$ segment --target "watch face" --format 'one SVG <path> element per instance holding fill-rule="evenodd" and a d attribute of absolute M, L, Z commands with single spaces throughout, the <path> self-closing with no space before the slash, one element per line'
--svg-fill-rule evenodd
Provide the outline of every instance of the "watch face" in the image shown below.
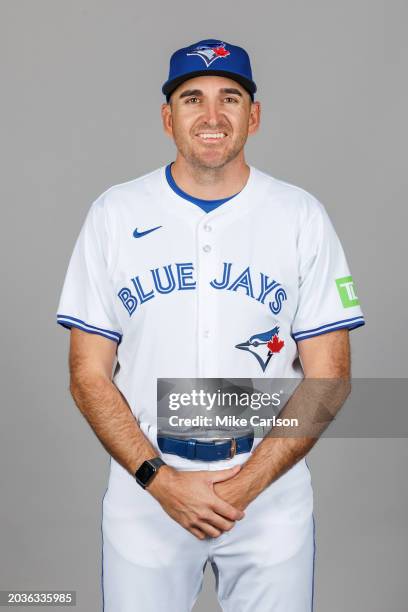
<path fill-rule="evenodd" d="M 140 467 L 136 474 L 138 479 L 144 484 L 146 484 L 149 480 L 156 470 L 155 467 L 146 461 L 140 466 Z"/>

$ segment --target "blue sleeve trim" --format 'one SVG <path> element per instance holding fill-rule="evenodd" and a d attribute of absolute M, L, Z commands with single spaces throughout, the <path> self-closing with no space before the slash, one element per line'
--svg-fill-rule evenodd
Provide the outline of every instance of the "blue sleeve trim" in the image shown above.
<path fill-rule="evenodd" d="M 348 319 L 343 320 L 320 326 L 320 327 L 308 330 L 292 333 L 292 337 L 296 341 L 320 335 L 336 330 L 344 328 L 351 330 L 361 326 L 365 325 L 365 321 L 363 316 L 359 316 Z"/>
<path fill-rule="evenodd" d="M 73 317 L 60 314 L 57 314 L 57 323 L 68 329 L 74 327 L 93 334 L 97 334 L 120 343 L 122 339 L 122 335 L 117 332 L 97 327 L 89 324 L 79 319 Z"/>

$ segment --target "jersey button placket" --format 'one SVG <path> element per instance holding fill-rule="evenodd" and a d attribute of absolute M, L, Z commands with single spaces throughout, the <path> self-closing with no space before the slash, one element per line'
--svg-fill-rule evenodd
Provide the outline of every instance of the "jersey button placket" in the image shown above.
<path fill-rule="evenodd" d="M 214 353 L 213 339 L 211 331 L 214 327 L 215 307 L 215 295 L 210 283 L 215 276 L 216 272 L 215 268 L 216 256 L 215 237 L 212 224 L 205 222 L 198 226 L 198 270 L 197 274 L 198 282 L 198 359 L 199 377 L 208 377 L 212 375 L 210 371 L 214 368 L 216 355 Z"/>

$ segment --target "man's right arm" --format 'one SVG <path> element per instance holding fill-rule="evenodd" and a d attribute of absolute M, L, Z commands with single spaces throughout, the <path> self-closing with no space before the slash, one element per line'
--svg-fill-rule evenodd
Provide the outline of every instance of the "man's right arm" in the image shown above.
<path fill-rule="evenodd" d="M 112 340 L 72 328 L 71 333 L 69 362 L 70 370 L 70 391 L 77 406 L 108 453 L 133 476 L 140 465 L 146 460 L 158 456 L 157 451 L 143 433 L 126 400 L 112 380 L 112 371 L 116 353 L 117 344 Z M 214 484 L 235 476 L 239 468 L 209 472 L 205 471 L 179 472 L 167 465 L 161 467 L 151 484 L 145 489 L 157 499 L 167 513 L 182 526 L 201 539 L 207 535 L 215 537 L 230 529 L 244 514 L 217 496 L 214 491 Z"/>
<path fill-rule="evenodd" d="M 157 456 L 157 452 L 142 432 L 124 397 L 112 381 L 112 370 L 115 358 L 117 346 L 116 342 L 95 334 L 91 334 L 72 327 L 71 333 L 69 362 L 70 372 L 70 392 L 77 406 L 90 425 L 104 447 L 130 474 L 134 475 L 138 467 L 143 461 Z"/>

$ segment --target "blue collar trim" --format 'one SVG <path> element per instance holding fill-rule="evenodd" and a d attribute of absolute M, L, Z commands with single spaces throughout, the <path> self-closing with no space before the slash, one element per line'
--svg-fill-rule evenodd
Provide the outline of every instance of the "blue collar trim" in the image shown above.
<path fill-rule="evenodd" d="M 210 212 L 219 206 L 236 196 L 238 194 L 235 194 L 226 198 L 213 200 L 200 199 L 190 195 L 182 190 L 176 183 L 172 175 L 171 170 L 171 166 L 173 162 L 172 162 L 166 166 L 165 172 L 168 183 L 172 190 L 179 196 L 195 204 L 201 208 L 205 212 Z"/>

